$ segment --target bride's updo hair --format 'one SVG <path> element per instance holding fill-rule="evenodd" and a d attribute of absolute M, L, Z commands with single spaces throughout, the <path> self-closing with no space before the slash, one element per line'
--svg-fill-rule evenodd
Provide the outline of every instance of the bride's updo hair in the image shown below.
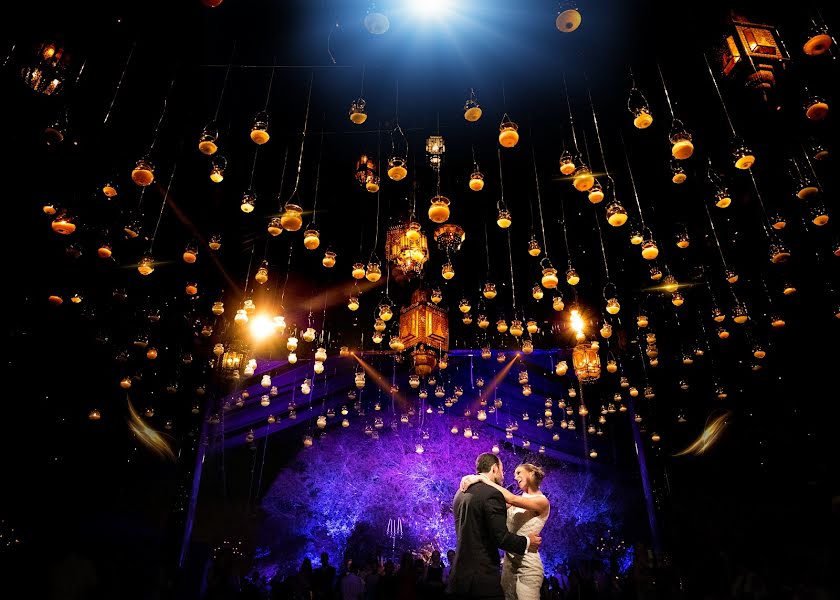
<path fill-rule="evenodd" d="M 523 463 L 518 466 L 522 468 L 529 472 L 533 485 L 537 488 L 539 488 L 545 476 L 545 473 L 542 467 L 531 463 Z"/>

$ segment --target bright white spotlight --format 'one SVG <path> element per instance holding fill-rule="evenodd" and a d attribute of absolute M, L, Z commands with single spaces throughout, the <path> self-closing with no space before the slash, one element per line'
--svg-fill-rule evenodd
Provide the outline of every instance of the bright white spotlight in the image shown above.
<path fill-rule="evenodd" d="M 256 341 L 261 341 L 272 335 L 275 331 L 275 325 L 271 319 L 264 315 L 260 315 L 250 320 L 250 329 L 252 335 Z"/>
<path fill-rule="evenodd" d="M 410 5 L 411 11 L 415 14 L 419 16 L 428 18 L 445 16 L 451 10 L 451 2 L 448 0 L 411 0 Z"/>

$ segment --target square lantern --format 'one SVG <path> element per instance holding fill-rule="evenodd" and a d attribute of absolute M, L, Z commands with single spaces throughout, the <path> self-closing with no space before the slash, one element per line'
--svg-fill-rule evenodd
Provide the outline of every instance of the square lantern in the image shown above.
<path fill-rule="evenodd" d="M 429 163 L 432 168 L 436 170 L 440 168 L 445 150 L 445 141 L 443 137 L 439 135 L 431 135 L 426 142 L 426 152 L 428 156 Z"/>
<path fill-rule="evenodd" d="M 572 357 L 575 372 L 579 382 L 585 384 L 592 383 L 600 378 L 601 370 L 601 366 L 599 354 L 599 346 L 597 342 L 579 344 L 574 348 Z"/>
<path fill-rule="evenodd" d="M 420 288 L 412 294 L 412 304 L 401 309 L 399 334 L 405 348 L 409 349 L 422 344 L 429 348 L 433 348 L 444 351 L 448 349 L 448 320 L 446 311 L 433 304 L 429 299 L 429 294 L 427 290 Z"/>
<path fill-rule="evenodd" d="M 789 58 L 782 47 L 778 33 L 774 27 L 767 24 L 753 23 L 740 16 L 733 14 L 730 19 L 731 29 L 724 39 L 723 46 L 720 51 L 722 72 L 726 77 L 742 79 L 746 87 L 759 90 L 764 94 L 774 86 L 775 82 L 776 67 L 783 69 Z"/>

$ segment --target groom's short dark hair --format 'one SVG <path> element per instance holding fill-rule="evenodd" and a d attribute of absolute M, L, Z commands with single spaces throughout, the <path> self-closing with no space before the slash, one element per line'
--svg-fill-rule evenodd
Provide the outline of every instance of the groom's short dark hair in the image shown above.
<path fill-rule="evenodd" d="M 482 453 L 476 460 L 476 473 L 488 473 L 494 465 L 500 464 L 500 459 L 494 454 L 490 452 Z"/>

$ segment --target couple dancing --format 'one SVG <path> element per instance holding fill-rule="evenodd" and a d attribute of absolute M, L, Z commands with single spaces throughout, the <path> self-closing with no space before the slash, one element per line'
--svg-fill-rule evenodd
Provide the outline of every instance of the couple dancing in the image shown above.
<path fill-rule="evenodd" d="M 539 491 L 544 472 L 539 466 L 525 463 L 515 467 L 514 478 L 523 495 L 514 495 L 503 487 L 503 470 L 501 460 L 493 453 L 483 453 L 476 460 L 476 475 L 465 476 L 453 502 L 453 510 L 456 522 L 457 540 L 456 554 L 449 579 L 448 592 L 458 598 L 482 598 L 488 600 L 539 600 L 544 573 L 542 562 L 538 551 L 541 540 L 540 533 L 549 515 L 550 509 L 549 500 Z M 506 550 L 501 578 L 498 571 L 499 559 L 498 548 Z"/>

